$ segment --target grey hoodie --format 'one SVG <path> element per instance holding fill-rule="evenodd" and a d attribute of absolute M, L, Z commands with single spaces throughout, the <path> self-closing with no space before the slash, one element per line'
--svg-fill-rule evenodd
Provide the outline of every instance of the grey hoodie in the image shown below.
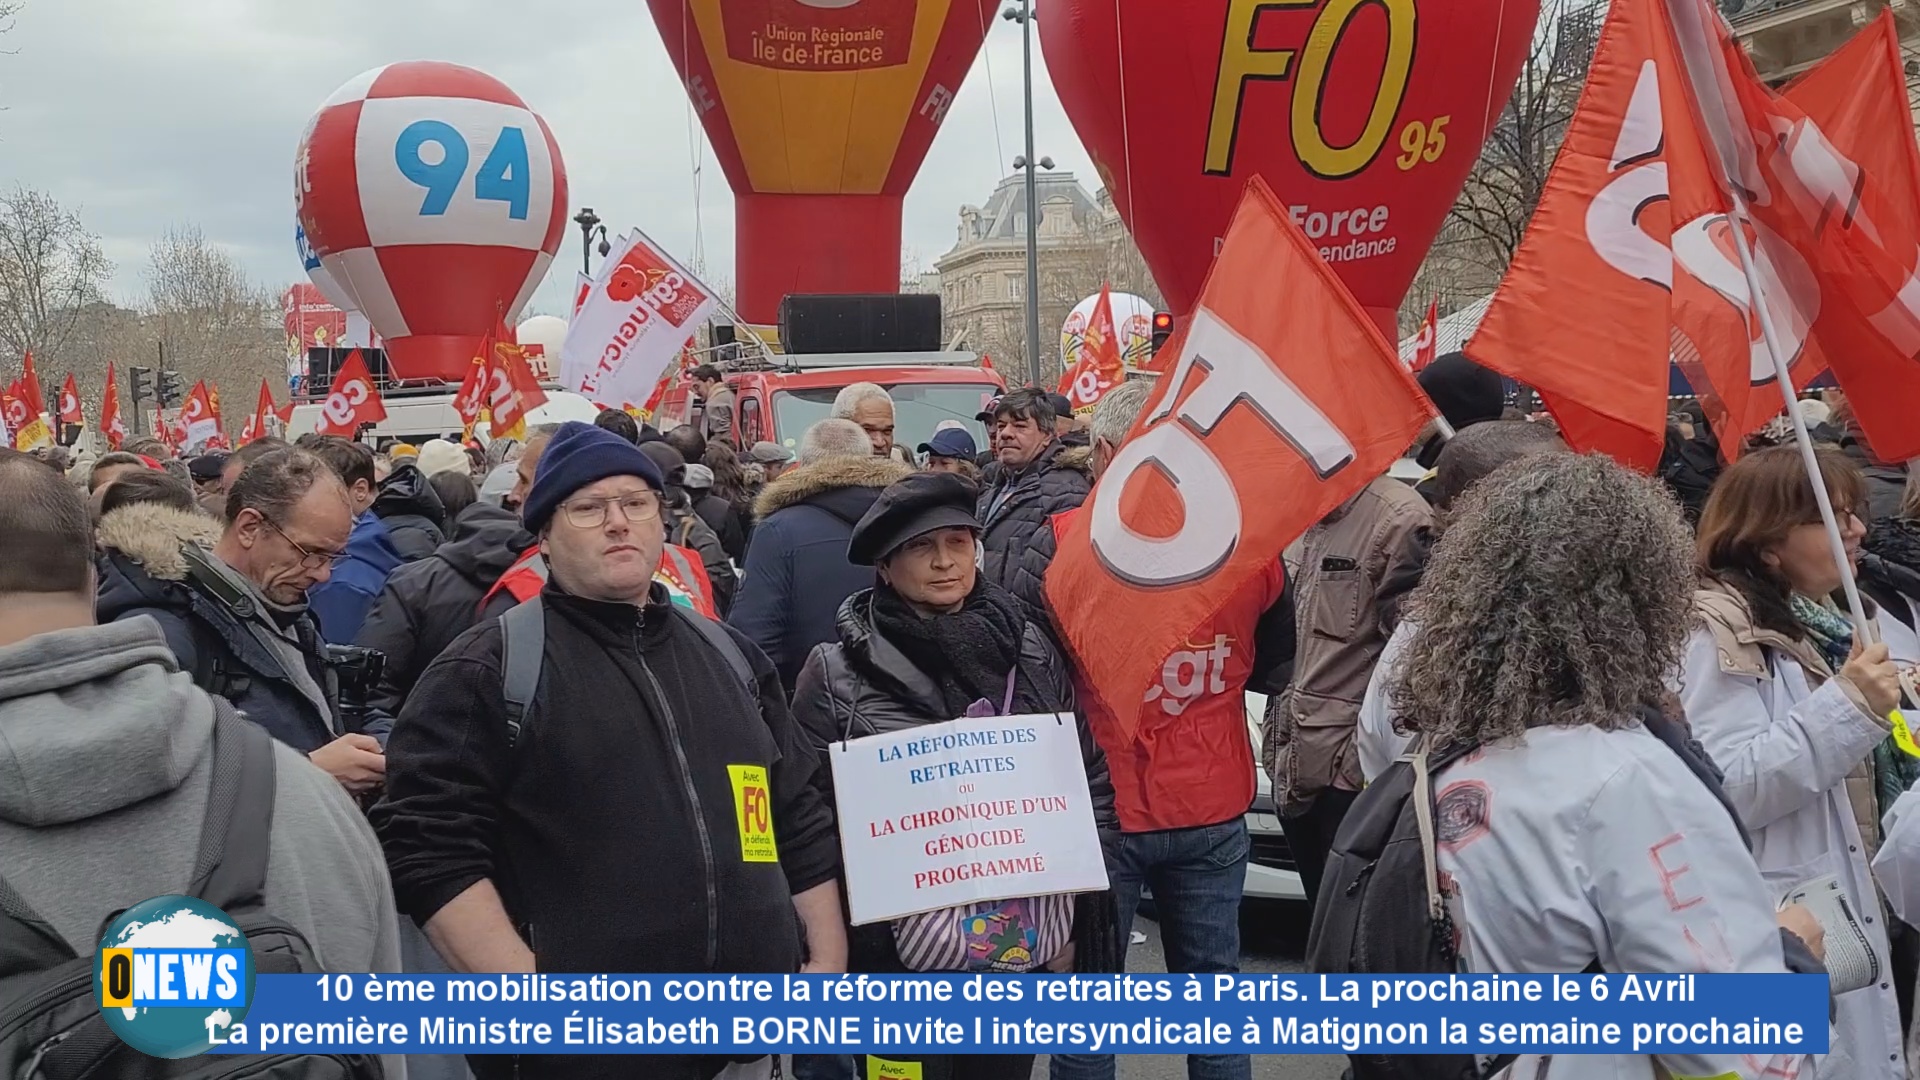
<path fill-rule="evenodd" d="M 82 956 L 92 949 L 105 914 L 158 895 L 185 891 L 197 851 L 211 773 L 212 700 L 179 670 L 156 621 L 144 616 L 109 624 L 43 634 L 0 649 L 0 873 Z M 395 908 L 383 855 L 369 826 L 337 783 L 292 748 L 274 743 L 277 792 L 264 897 L 266 909 L 301 930 L 328 971 L 393 972 L 400 970 Z"/>

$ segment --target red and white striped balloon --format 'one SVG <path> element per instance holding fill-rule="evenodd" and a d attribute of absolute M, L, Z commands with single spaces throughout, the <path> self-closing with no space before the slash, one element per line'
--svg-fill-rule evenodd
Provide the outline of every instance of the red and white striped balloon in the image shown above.
<path fill-rule="evenodd" d="M 386 341 L 389 365 L 398 377 L 461 380 L 483 335 L 501 320 L 510 324 L 546 275 L 567 225 L 567 178 L 559 149 L 547 125 L 507 86 L 485 73 L 449 62 L 413 61 L 376 68 L 349 81 L 324 102 L 301 139 L 295 165 L 295 206 L 307 243 L 336 284 Z"/>

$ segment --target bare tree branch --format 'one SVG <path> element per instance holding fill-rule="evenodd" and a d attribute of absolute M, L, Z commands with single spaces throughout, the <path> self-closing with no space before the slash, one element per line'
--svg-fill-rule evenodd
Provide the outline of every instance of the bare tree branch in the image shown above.
<path fill-rule="evenodd" d="M 171 227 L 151 248 L 144 326 L 146 333 L 164 344 L 168 367 L 180 371 L 187 385 L 202 378 L 248 400 L 261 377 L 276 380 L 286 377 L 279 306 L 270 291 L 251 282 L 234 257 L 208 241 L 197 225 L 187 224 Z M 246 409 L 226 406 L 222 413 L 238 418 Z"/>
<path fill-rule="evenodd" d="M 57 353 L 74 330 L 82 305 L 98 300 L 112 268 L 102 252 L 99 239 L 85 229 L 76 215 L 60 206 L 49 194 L 22 187 L 0 197 L 0 347 L 15 355 L 31 350 L 43 356 Z"/>
<path fill-rule="evenodd" d="M 1506 106 L 1501 113 L 1401 308 L 1403 328 L 1423 317 L 1430 299 L 1438 299 L 1445 311 L 1490 293 L 1521 244 L 1583 89 L 1606 9 L 1606 0 L 1547 0 L 1543 5 L 1531 50 Z"/>

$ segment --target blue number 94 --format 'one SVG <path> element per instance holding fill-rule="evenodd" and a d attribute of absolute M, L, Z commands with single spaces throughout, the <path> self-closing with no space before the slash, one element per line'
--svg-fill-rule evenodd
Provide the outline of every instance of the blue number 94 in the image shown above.
<path fill-rule="evenodd" d="M 418 120 L 403 130 L 396 141 L 395 154 L 397 168 L 410 181 L 427 189 L 419 213 L 424 216 L 444 215 L 464 178 L 470 159 L 469 144 L 455 127 L 439 120 Z M 521 127 L 504 127 L 474 177 L 474 195 L 477 200 L 506 202 L 510 218 L 524 221 L 528 216 L 530 196 L 529 162 L 525 137 Z M 437 143 L 443 151 L 437 163 L 426 162 L 421 149 L 427 142 Z"/>

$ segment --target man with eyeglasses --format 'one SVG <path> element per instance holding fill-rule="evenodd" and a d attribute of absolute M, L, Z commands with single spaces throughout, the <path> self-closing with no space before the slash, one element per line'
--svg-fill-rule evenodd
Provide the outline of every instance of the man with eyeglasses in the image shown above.
<path fill-rule="evenodd" d="M 285 447 L 254 458 L 235 479 L 226 496 L 224 524 L 168 508 L 143 529 L 119 528 L 103 548 L 96 616 L 102 623 L 147 616 L 157 621 L 181 667 L 205 691 L 225 697 L 247 717 L 327 771 L 351 793 L 367 792 L 381 784 L 385 763 L 374 735 L 342 731 L 337 684 L 325 661 L 324 644 L 307 605 L 307 589 L 328 580 L 335 561 L 343 555 L 353 520 L 348 494 L 334 470 L 311 452 Z"/>
<path fill-rule="evenodd" d="M 522 506 L 525 528 L 536 535 L 551 576 L 538 595 L 462 634 L 424 671 L 392 732 L 387 789 L 370 816 L 385 848 L 400 908 L 423 926 L 439 952 L 456 971 L 499 972 L 790 972 L 801 967 L 803 933 L 809 970 L 844 971 L 846 943 L 837 886 L 838 842 L 831 812 L 811 778 L 820 764 L 794 722 L 774 666 L 743 636 L 674 603 L 653 577 L 666 543 L 659 520 L 665 480 L 652 460 L 616 434 L 582 423 L 568 423 L 550 440 Z M 630 1058 L 470 1058 L 476 1077 L 623 1077 L 635 1075 Z M 719 1070 L 691 1055 L 649 1058 L 646 1076 L 702 1080 Z M 509 707 L 510 682 L 525 694 Z"/>

